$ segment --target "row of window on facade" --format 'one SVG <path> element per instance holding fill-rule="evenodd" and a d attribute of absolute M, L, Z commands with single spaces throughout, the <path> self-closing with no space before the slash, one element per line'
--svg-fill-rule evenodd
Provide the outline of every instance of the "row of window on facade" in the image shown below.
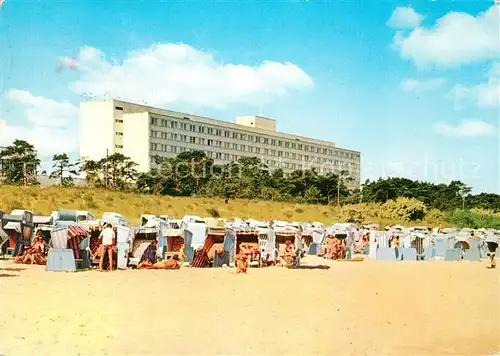
<path fill-rule="evenodd" d="M 263 160 L 263 163 L 269 167 L 274 168 L 280 168 L 294 170 L 299 170 L 312 168 L 314 166 L 308 165 L 299 164 L 288 162 L 284 162 L 273 160 Z M 217 152 L 206 152 L 207 156 L 211 158 L 228 161 L 229 162 L 235 162 L 243 156 L 228 154 L 224 154 Z M 316 167 L 320 173 L 331 173 L 335 172 L 335 169 L 328 168 L 322 167 Z M 185 148 L 179 148 L 179 153 L 189 151 L 189 149 Z"/>
<path fill-rule="evenodd" d="M 151 119 L 151 125 L 159 126 L 193 132 L 240 140 L 255 143 L 267 144 L 272 146 L 283 147 L 289 149 L 296 149 L 302 151 L 319 153 L 317 154 L 332 155 L 353 159 L 359 158 L 359 154 L 352 153 L 333 150 L 334 149 L 320 147 L 282 140 L 254 135 L 233 131 L 225 130 L 182 122 L 181 122 L 153 117 Z M 151 137 L 161 138 L 157 136 L 166 133 L 151 130 Z"/>
<path fill-rule="evenodd" d="M 307 162 L 314 162 L 320 164 L 324 163 L 325 164 L 354 169 L 358 168 L 358 164 L 350 162 L 345 162 L 337 160 L 326 159 L 321 157 L 317 157 L 306 155 L 292 153 L 279 151 L 264 149 L 260 150 L 257 146 L 255 149 L 248 152 L 259 154 L 263 153 L 263 155 L 268 156 L 302 161 L 303 160 Z M 164 144 L 154 143 L 150 143 L 150 150 L 159 152 L 174 153 L 176 154 L 188 151 L 192 151 L 193 149 Z M 218 152 L 206 151 L 207 157 L 222 160 L 231 161 L 238 159 L 233 157 L 240 157 L 242 156 Z"/>
<path fill-rule="evenodd" d="M 151 130 L 150 133 L 150 137 L 153 138 L 183 142 L 187 142 L 193 144 L 203 145 L 227 149 L 238 150 L 247 152 L 260 154 L 262 150 L 266 152 L 262 154 L 269 155 L 267 154 L 273 155 L 273 152 L 278 152 L 277 155 L 281 157 L 280 154 L 283 155 L 283 151 L 269 149 L 262 149 L 259 147 L 255 147 L 251 145 L 238 144 L 218 140 L 208 139 L 185 135 L 167 132 L 163 132 Z M 334 150 L 334 156 L 355 159 L 356 155 L 351 153 Z M 319 151 L 319 147 L 316 153 L 324 153 Z M 285 151 L 285 155 L 289 153 Z M 289 154 L 295 155 L 295 153 L 291 153 Z M 116 133 L 122 135 L 122 133 Z M 329 149 L 328 151 L 333 151 Z"/>

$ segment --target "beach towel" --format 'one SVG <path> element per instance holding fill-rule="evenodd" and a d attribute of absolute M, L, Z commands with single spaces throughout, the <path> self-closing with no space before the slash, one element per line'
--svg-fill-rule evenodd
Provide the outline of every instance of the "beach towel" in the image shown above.
<path fill-rule="evenodd" d="M 156 250 L 156 246 L 153 245 L 153 243 L 150 243 L 148 247 L 145 250 L 141 257 L 140 262 L 148 261 L 154 264 L 157 260 Z"/>

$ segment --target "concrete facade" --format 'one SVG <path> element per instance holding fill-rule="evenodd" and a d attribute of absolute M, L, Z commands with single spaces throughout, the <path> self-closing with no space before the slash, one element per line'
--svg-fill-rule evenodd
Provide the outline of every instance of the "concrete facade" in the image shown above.
<path fill-rule="evenodd" d="M 320 175 L 347 169 L 353 181 L 348 185 L 352 188 L 360 188 L 360 152 L 337 147 L 334 143 L 300 136 L 277 132 L 275 120 L 259 116 L 244 116 L 236 118 L 236 123 L 218 120 L 167 110 L 114 100 L 85 102 L 80 104 L 82 131 L 80 154 L 81 159 L 99 160 L 108 154 L 121 153 L 129 157 L 139 165 L 138 170 L 144 172 L 152 169 L 154 156 L 173 157 L 180 153 L 192 150 L 202 150 L 218 164 L 225 164 L 237 160 L 241 157 L 257 157 L 272 170 L 280 168 L 286 173 L 298 170 L 315 168 Z"/>

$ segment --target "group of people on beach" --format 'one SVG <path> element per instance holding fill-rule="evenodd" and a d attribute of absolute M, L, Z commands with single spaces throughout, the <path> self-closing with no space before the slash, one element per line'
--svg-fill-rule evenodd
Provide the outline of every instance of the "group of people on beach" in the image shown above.
<path fill-rule="evenodd" d="M 46 257 L 48 249 L 48 245 L 44 238 L 42 234 L 37 234 L 34 238 L 32 244 L 23 250 L 24 252 L 15 257 L 14 260 L 15 263 L 27 264 L 31 264 L 46 265 Z"/>
<path fill-rule="evenodd" d="M 161 269 L 174 270 L 179 269 L 182 263 L 180 260 L 178 254 L 174 255 L 170 258 L 163 261 L 157 261 L 157 240 L 153 240 L 149 246 L 146 249 L 141 257 L 140 261 L 137 267 L 139 269 Z"/>
<path fill-rule="evenodd" d="M 173 270 L 180 269 L 183 262 L 177 254 L 163 261 L 158 261 L 157 256 L 157 240 L 153 240 L 144 252 L 137 267 L 140 269 L 162 269 Z M 24 249 L 23 253 L 15 257 L 15 263 L 45 265 L 47 261 L 48 244 L 41 233 L 37 233 L 29 246 Z M 98 251 L 99 257 L 99 270 L 103 271 L 105 266 L 111 270 L 113 269 L 113 255 L 115 252 L 115 234 L 111 224 L 107 224 L 98 237 L 102 242 Z M 239 246 L 235 260 L 238 274 L 242 273 L 246 273 L 249 266 L 249 260 L 261 259 L 259 248 L 250 243 L 242 242 Z M 328 237 L 325 245 L 319 253 L 325 255 L 331 259 L 337 259 L 344 258 L 347 251 L 346 240 L 333 237 Z M 296 255 L 295 246 L 288 240 L 285 244 L 284 252 L 278 259 L 278 263 L 287 266 L 291 266 L 294 262 Z M 370 237 L 368 232 L 361 234 L 358 228 L 354 235 L 353 252 L 362 254 L 369 243 Z M 495 253 L 498 247 L 498 242 L 487 242 L 489 253 L 489 268 L 495 268 L 496 264 Z M 399 236 L 393 235 L 389 241 L 389 247 L 396 247 L 400 245 L 400 241 Z M 272 263 L 268 257 L 262 261 L 266 264 Z M 104 260 L 108 255 L 108 261 Z"/>

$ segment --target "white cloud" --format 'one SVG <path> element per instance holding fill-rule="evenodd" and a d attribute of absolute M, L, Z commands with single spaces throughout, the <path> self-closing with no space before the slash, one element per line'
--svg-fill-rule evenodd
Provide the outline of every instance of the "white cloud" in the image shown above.
<path fill-rule="evenodd" d="M 473 104 L 481 108 L 500 108 L 500 62 L 496 62 L 492 66 L 488 74 L 488 78 L 486 83 L 475 85 L 468 85 L 458 84 L 449 92 L 448 97 L 454 99 L 456 108 L 461 108 Z"/>
<path fill-rule="evenodd" d="M 414 28 L 418 26 L 421 22 L 423 20 L 423 16 L 417 13 L 410 5 L 406 7 L 398 7 L 393 11 L 392 15 L 387 24 L 391 27 L 399 29 L 403 29 Z"/>
<path fill-rule="evenodd" d="M 243 104 L 258 105 L 284 95 L 293 90 L 313 87 L 313 81 L 301 68 L 289 62 L 285 63 L 266 61 L 257 66 L 218 63 L 210 53 L 197 50 L 185 44 L 157 44 L 147 48 L 131 52 L 119 63 L 107 60 L 103 52 L 91 47 L 85 47 L 80 50 L 78 57 L 78 70 L 80 77 L 72 86 L 72 90 L 81 95 L 93 98 L 107 98 L 112 97 L 135 102 L 143 102 L 156 106 L 165 105 L 177 102 L 217 108 L 222 108 L 230 104 Z"/>
<path fill-rule="evenodd" d="M 39 96 L 32 95 L 29 91 L 16 89 L 12 89 L 7 92 L 7 98 L 13 103 L 14 107 L 19 109 L 27 120 L 26 125 L 13 124 L 15 118 L 8 118 L 0 120 L 0 145 L 11 145 L 15 139 L 22 139 L 27 141 L 35 146 L 41 156 L 48 157 L 56 153 L 66 152 L 67 153 L 78 151 L 79 136 L 77 134 L 79 119 L 79 108 L 66 101 L 59 101 Z"/>
<path fill-rule="evenodd" d="M 417 66 L 457 67 L 464 64 L 485 60 L 497 59 L 500 48 L 500 36 L 499 32 L 500 20 L 500 6 L 494 5 L 486 11 L 475 16 L 466 13 L 456 12 L 450 12 L 438 19 L 433 27 L 426 28 L 418 27 L 406 34 L 397 31 L 392 44 L 399 50 L 402 57 L 414 61 Z"/>
<path fill-rule="evenodd" d="M 435 90 L 443 86 L 447 81 L 443 78 L 439 78 L 424 80 L 420 80 L 413 78 L 408 78 L 401 83 L 401 90 L 408 92 L 421 92 Z"/>
<path fill-rule="evenodd" d="M 500 107 L 500 62 L 493 63 L 493 66 L 489 72 L 488 81 L 485 85 L 480 85 L 478 89 L 478 105 L 481 107 Z"/>
<path fill-rule="evenodd" d="M 446 124 L 442 122 L 438 122 L 435 126 L 435 130 L 438 134 L 451 137 L 469 137 L 490 136 L 495 135 L 497 131 L 496 127 L 486 122 L 477 120 L 478 121 L 461 121 L 458 125 L 454 126 Z"/>

